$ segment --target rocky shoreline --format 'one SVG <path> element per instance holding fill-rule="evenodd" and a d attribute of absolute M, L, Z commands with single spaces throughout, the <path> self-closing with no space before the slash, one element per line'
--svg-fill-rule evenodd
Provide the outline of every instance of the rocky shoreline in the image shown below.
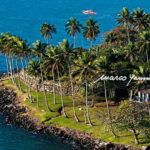
<path fill-rule="evenodd" d="M 8 73 L 0 73 L 0 79 L 2 79 L 8 77 Z"/>
<path fill-rule="evenodd" d="M 40 125 L 38 124 L 38 120 L 28 115 L 28 111 L 24 106 L 20 106 L 19 103 L 21 102 L 17 101 L 16 95 L 13 90 L 3 87 L 1 87 L 0 90 L 0 111 L 5 117 L 5 123 L 7 123 L 15 125 L 17 127 L 25 129 L 32 132 L 36 134 L 44 134 L 57 136 L 62 138 L 68 141 L 74 143 L 79 149 L 79 147 L 83 150 L 139 150 L 138 148 L 121 144 L 107 143 L 98 140 L 94 140 L 91 135 L 83 132 L 78 131 L 71 129 L 61 127 L 57 127 Z"/>

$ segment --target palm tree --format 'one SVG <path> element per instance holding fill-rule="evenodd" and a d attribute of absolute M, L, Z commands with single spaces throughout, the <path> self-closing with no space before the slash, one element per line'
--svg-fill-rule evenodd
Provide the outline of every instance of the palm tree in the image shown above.
<path fill-rule="evenodd" d="M 18 55 L 18 58 L 22 59 L 21 60 L 21 62 L 23 70 L 23 76 L 25 84 L 26 90 L 27 95 L 28 93 L 28 99 L 29 97 L 31 104 L 32 102 L 31 94 L 30 89 L 28 92 L 27 79 L 27 74 L 25 74 L 25 64 L 24 63 L 27 56 L 27 54 L 29 51 L 29 45 L 27 45 L 27 41 L 25 40 L 17 39 L 16 37 L 16 39 L 18 46 L 17 45 L 18 49 L 17 51 Z"/>
<path fill-rule="evenodd" d="M 14 56 L 16 60 L 17 71 L 17 73 L 19 69 L 18 64 L 18 60 L 16 59 L 20 58 L 23 59 L 22 61 L 22 65 L 23 67 L 24 65 L 24 61 L 26 65 L 25 69 L 26 68 L 28 67 L 27 59 L 29 62 L 31 54 L 31 50 L 28 44 L 25 43 L 28 41 L 24 40 L 23 40 L 16 36 L 14 36 L 12 37 L 15 43 L 14 46 Z M 28 69 L 24 70 L 24 66 L 23 68 L 25 74 L 25 72 L 26 70 L 26 75 L 24 74 L 25 84 L 26 84 L 26 88 L 28 88 L 27 85 L 27 81 L 26 77 L 28 78 L 29 89 L 28 93 L 30 101 L 32 102 L 31 87 L 31 82 L 27 72 L 27 70 Z M 20 83 L 20 78 L 18 73 L 18 79 L 19 87 L 21 90 L 22 91 Z"/>
<path fill-rule="evenodd" d="M 52 64 L 53 70 L 56 70 L 57 71 L 58 79 L 60 90 L 61 99 L 62 107 L 63 112 L 65 117 L 68 118 L 68 117 L 65 111 L 64 105 L 63 94 L 62 85 L 60 77 L 61 77 L 61 73 L 63 72 L 65 64 L 64 59 L 64 54 L 62 50 L 58 47 L 56 47 L 55 50 L 55 55 L 52 56 L 53 62 L 53 66 Z"/>
<path fill-rule="evenodd" d="M 100 58 L 96 60 L 96 66 L 98 70 L 98 76 L 100 74 L 107 75 L 108 72 L 110 72 L 109 65 L 106 55 L 105 57 L 103 56 L 100 57 Z M 108 117 L 110 121 L 110 125 L 111 131 L 115 138 L 118 137 L 115 132 L 112 125 L 112 117 L 110 112 L 109 105 L 107 97 L 107 93 L 106 82 L 104 79 L 103 83 L 104 81 L 103 85 L 104 83 L 104 89 L 105 99 L 107 107 L 107 111 Z M 93 83 L 95 84 L 97 82 L 99 82 L 97 81 L 95 82 Z"/>
<path fill-rule="evenodd" d="M 14 37 L 8 34 L 6 34 L 6 37 L 8 41 L 7 40 L 7 45 L 9 53 L 10 58 L 10 62 L 12 69 L 12 74 L 14 79 L 13 80 L 14 84 L 17 86 L 15 77 L 15 73 L 14 60 L 15 59 L 14 56 L 15 52 L 15 48 L 17 44 L 14 40 L 13 38 Z"/>
<path fill-rule="evenodd" d="M 13 54 L 14 52 L 14 57 L 16 60 L 17 76 L 18 78 L 19 90 L 21 90 L 23 92 L 21 85 L 19 72 L 18 59 L 18 52 L 20 49 L 18 47 L 18 43 L 17 42 L 19 41 L 19 37 L 15 36 L 12 37 L 12 38 L 15 42 L 14 46 L 14 50 Z"/>
<path fill-rule="evenodd" d="M 33 76 L 34 76 L 36 84 L 36 95 L 37 103 L 37 107 L 39 107 L 39 102 L 38 89 L 38 76 L 40 76 L 40 66 L 39 61 L 35 60 L 34 60 L 29 63 L 28 73 Z"/>
<path fill-rule="evenodd" d="M 138 60 L 138 55 L 137 46 L 131 42 L 128 44 L 129 45 L 125 47 L 124 50 L 126 54 L 125 57 L 126 60 L 129 60 L 130 63 L 134 63 L 133 62 Z"/>
<path fill-rule="evenodd" d="M 7 72 L 9 79 L 10 79 L 9 69 L 8 58 L 7 51 L 6 50 L 6 46 L 5 48 L 6 44 L 6 40 L 5 42 L 4 37 L 0 37 L 0 48 L 1 54 L 5 55 L 6 62 Z"/>
<path fill-rule="evenodd" d="M 47 48 L 47 52 L 46 53 L 47 57 L 45 57 L 44 62 L 44 67 L 45 71 L 51 73 L 53 78 L 53 92 L 54 100 L 54 104 L 56 104 L 56 98 L 55 83 L 55 75 L 56 69 L 54 63 L 55 65 L 55 62 L 52 57 L 56 55 L 57 53 L 57 51 L 54 51 L 57 49 L 52 45 L 51 45 Z"/>
<path fill-rule="evenodd" d="M 110 32 L 106 37 L 105 41 L 108 43 L 112 44 L 112 43 L 116 42 L 117 38 L 115 33 L 114 32 Z"/>
<path fill-rule="evenodd" d="M 100 32 L 99 28 L 99 24 L 97 24 L 97 19 L 95 22 L 91 16 L 88 21 L 87 19 L 85 23 L 86 25 L 86 26 L 82 28 L 84 29 L 83 34 L 84 38 L 87 39 L 89 38 L 90 40 L 90 48 L 92 48 L 92 40 L 96 40 L 96 37 L 98 37 L 98 35 Z"/>
<path fill-rule="evenodd" d="M 87 118 L 89 123 L 92 127 L 93 126 L 91 121 L 90 119 L 88 105 L 88 88 L 89 84 L 88 81 L 92 76 L 92 74 L 93 76 L 95 72 L 94 72 L 96 68 L 95 67 L 94 65 L 95 55 L 90 54 L 90 53 L 88 50 L 87 52 L 83 52 L 79 58 L 78 58 L 76 62 L 76 66 L 77 66 L 75 71 L 73 72 L 73 76 L 79 77 L 78 78 L 79 82 L 83 85 L 85 85 L 85 96 L 86 100 L 85 109 L 85 125 L 87 121 Z"/>
<path fill-rule="evenodd" d="M 150 45 L 150 31 L 144 31 L 140 33 L 139 39 L 140 41 L 139 40 L 140 48 L 140 52 L 143 51 L 145 52 L 146 56 L 147 63 L 149 61 L 149 57 Z"/>
<path fill-rule="evenodd" d="M 146 26 L 147 22 L 147 14 L 145 13 L 144 12 L 142 9 L 138 8 L 137 10 L 134 10 L 132 14 L 133 18 L 133 23 L 136 28 L 137 26 L 138 31 L 140 32 L 143 26 Z"/>
<path fill-rule="evenodd" d="M 36 43 L 33 43 L 33 52 L 34 54 L 38 59 L 40 66 L 41 77 L 43 85 L 44 96 L 45 98 L 46 105 L 49 111 L 52 112 L 52 111 L 49 106 L 48 103 L 46 92 L 44 83 L 43 70 L 41 62 L 42 59 L 45 55 L 46 50 L 45 49 L 47 45 L 48 44 L 42 44 L 41 41 L 38 40 Z"/>
<path fill-rule="evenodd" d="M 110 122 L 111 132 L 112 132 L 115 138 L 117 138 L 118 137 L 114 131 L 112 124 L 112 119 L 109 107 L 109 105 L 107 97 L 107 94 L 106 83 L 104 79 L 104 89 L 105 97 L 107 108 L 108 118 L 109 116 Z"/>
<path fill-rule="evenodd" d="M 47 44 L 49 44 L 48 40 L 50 40 L 48 39 L 52 40 L 52 33 L 55 33 L 56 35 L 56 27 L 55 29 L 54 25 L 46 23 L 45 22 L 42 26 L 40 31 L 43 38 L 44 37 L 46 40 L 47 38 Z"/>
<path fill-rule="evenodd" d="M 28 68 L 28 64 L 30 64 L 28 62 L 30 61 L 32 54 L 31 46 L 30 48 L 28 44 L 27 47 L 25 51 L 24 50 L 25 57 L 24 61 L 25 59 L 26 68 Z M 31 92 L 31 79 L 28 74 L 28 69 L 26 69 L 28 81 L 29 87 L 29 93 L 31 102 L 33 102 Z"/>
<path fill-rule="evenodd" d="M 68 20 L 65 26 L 66 28 L 67 33 L 72 37 L 74 37 L 74 49 L 76 46 L 76 37 L 78 34 L 79 33 L 80 33 L 82 26 L 76 18 L 71 17 L 70 20 Z"/>
<path fill-rule="evenodd" d="M 123 11 L 122 9 L 118 15 L 120 17 L 117 17 L 117 20 L 118 24 L 125 24 L 126 26 L 128 40 L 128 44 L 130 41 L 129 28 L 129 26 L 132 20 L 130 13 L 130 12 L 127 8 L 123 8 Z"/>
<path fill-rule="evenodd" d="M 19 72 L 18 62 L 18 58 L 16 58 L 16 64 L 17 70 L 18 82 L 20 91 L 24 92 L 23 91 L 21 87 L 20 77 Z"/>
<path fill-rule="evenodd" d="M 5 54 L 7 66 L 8 66 L 9 63 L 10 72 L 12 81 L 15 85 L 15 80 L 13 74 L 12 59 L 12 53 L 13 55 L 12 47 L 12 43 L 11 34 L 9 33 L 5 33 L 7 34 L 2 33 L 1 36 L 2 34 L 1 43 L 2 45 L 1 46 L 2 50 L 1 50 L 3 54 Z"/>
<path fill-rule="evenodd" d="M 73 110 L 76 121 L 79 122 L 79 120 L 76 114 L 75 105 L 74 89 L 73 81 L 71 73 L 71 68 L 70 63 L 71 65 L 72 61 L 71 59 L 74 53 L 73 52 L 73 46 L 71 45 L 70 47 L 68 40 L 66 40 L 64 39 L 62 43 L 59 43 L 60 47 L 63 51 L 64 55 L 64 60 L 65 58 L 68 67 L 69 75 L 71 86 L 72 93 L 73 105 Z"/>

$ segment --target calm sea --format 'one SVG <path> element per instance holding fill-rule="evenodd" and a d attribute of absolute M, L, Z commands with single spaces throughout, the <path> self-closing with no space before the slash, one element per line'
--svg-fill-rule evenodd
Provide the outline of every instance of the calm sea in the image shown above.
<path fill-rule="evenodd" d="M 3 123 L 4 119 L 0 114 L 0 150 L 73 150 L 73 146 L 72 145 L 65 142 L 60 139 L 53 136 L 38 135 L 34 135 L 34 134 L 28 132 L 21 129 L 16 128 L 11 125 L 4 125 Z"/>
<path fill-rule="evenodd" d="M 101 33 L 97 39 L 93 44 L 94 45 L 101 43 L 103 40 L 101 34 L 111 30 L 116 26 L 116 17 L 119 12 L 123 7 L 127 7 L 131 10 L 136 9 L 139 7 L 144 9 L 146 12 L 150 12 L 149 5 L 150 7 L 150 0 L 0 0 L 0 32 L 11 32 L 12 35 L 17 35 L 27 40 L 30 45 L 37 40 L 42 40 L 44 43 L 44 39 L 41 38 L 40 32 L 40 28 L 43 23 L 47 22 L 54 25 L 57 29 L 57 34 L 53 35 L 53 39 L 50 43 L 56 45 L 60 42 L 65 38 L 69 39 L 70 43 L 73 43 L 73 39 L 69 37 L 66 33 L 65 29 L 65 25 L 67 21 L 70 17 L 75 17 L 84 25 L 85 20 L 91 16 L 89 15 L 83 15 L 82 10 L 92 9 L 93 11 L 97 12 L 97 15 L 93 15 L 92 17 L 98 21 L 100 25 L 100 29 Z M 77 39 L 77 45 L 82 46 L 89 49 L 89 41 L 84 39 L 81 32 Z M 0 72 L 6 71 L 6 67 L 4 57 L 0 55 Z"/>
<path fill-rule="evenodd" d="M 12 35 L 17 35 L 27 40 L 30 45 L 37 40 L 42 40 L 44 43 L 44 39 L 42 39 L 40 33 L 40 29 L 41 25 L 45 22 L 55 25 L 57 31 L 57 35 L 53 35 L 53 39 L 50 43 L 56 45 L 60 42 L 65 38 L 69 39 L 70 42 L 73 43 L 73 39 L 70 38 L 66 33 L 65 29 L 65 25 L 67 21 L 70 17 L 75 17 L 84 25 L 85 20 L 89 18 L 90 16 L 82 14 L 82 10 L 92 9 L 93 11 L 97 12 L 97 15 L 93 15 L 92 17 L 100 23 L 100 29 L 101 33 L 97 39 L 93 44 L 94 45 L 100 44 L 103 40 L 101 34 L 111 30 L 116 26 L 116 17 L 119 12 L 123 7 L 127 7 L 131 10 L 136 9 L 139 7 L 144 9 L 146 12 L 150 12 L 150 0 L 0 0 L 0 32 L 11 32 Z M 49 139 L 40 136 L 36 136 L 15 128 L 11 126 L 0 125 L 0 150 L 46 150 L 64 149 L 67 150 L 68 148 L 63 145 L 67 145 L 60 142 L 62 141 L 57 140 L 54 138 Z M 77 46 L 82 46 L 89 49 L 89 41 L 85 40 L 80 33 L 77 39 Z M 6 66 L 4 56 L 0 55 L 0 72 L 6 72 Z"/>

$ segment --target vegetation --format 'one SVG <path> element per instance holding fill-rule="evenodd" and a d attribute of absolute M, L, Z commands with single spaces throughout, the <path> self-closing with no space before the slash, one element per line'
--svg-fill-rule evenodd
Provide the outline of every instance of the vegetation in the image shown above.
<path fill-rule="evenodd" d="M 87 39 L 89 38 L 90 40 L 90 46 L 92 49 L 92 40 L 96 40 L 96 38 L 100 32 L 99 29 L 99 23 L 98 25 L 96 20 L 95 22 L 91 16 L 88 21 L 87 19 L 86 23 L 85 21 L 86 26 L 82 28 L 84 29 L 83 34 L 84 38 Z"/>
<path fill-rule="evenodd" d="M 44 37 L 46 40 L 47 38 L 47 44 L 49 44 L 49 40 L 48 42 L 49 39 L 52 40 L 52 33 L 55 33 L 56 35 L 56 29 L 53 25 L 46 23 L 45 22 L 42 26 L 40 31 L 43 38 Z"/>
<path fill-rule="evenodd" d="M 81 29 L 82 25 L 76 19 L 72 18 L 67 22 L 66 27 L 67 33 L 74 37 L 74 47 L 65 39 L 56 46 L 43 43 L 39 40 L 31 46 L 28 45 L 26 40 L 23 40 L 19 37 L 10 35 L 10 33 L 2 33 L 0 39 L 0 47 L 1 53 L 5 55 L 9 77 L 11 81 L 7 81 L 7 85 L 13 83 L 20 90 L 27 94 L 29 101 L 24 102 L 26 105 L 34 108 L 35 113 L 34 114 L 41 119 L 43 123 L 70 127 L 88 132 L 92 132 L 95 137 L 102 137 L 103 140 L 118 142 L 121 137 L 117 138 L 121 134 L 126 135 L 123 139 L 125 143 L 134 144 L 129 142 L 129 140 L 123 128 L 120 133 L 116 130 L 116 126 L 113 119 L 115 114 L 114 107 L 110 107 L 110 104 L 115 104 L 119 110 L 118 119 L 126 116 L 125 109 L 118 108 L 120 102 L 125 99 L 129 99 L 130 90 L 134 90 L 135 95 L 139 89 L 144 89 L 147 91 L 149 83 L 147 80 L 141 81 L 132 80 L 129 84 L 130 75 L 134 75 L 137 77 L 144 77 L 148 76 L 150 72 L 149 67 L 150 41 L 149 43 L 150 35 L 150 15 L 139 8 L 140 9 L 130 12 L 127 8 L 123 8 L 117 19 L 118 26 L 110 32 L 103 35 L 106 37 L 103 43 L 98 46 L 92 47 L 92 41 L 95 40 L 99 33 L 99 24 L 91 18 L 86 21 L 86 26 Z M 84 48 L 76 47 L 75 40 L 75 36 L 83 29 L 83 35 L 86 39 L 90 38 L 90 51 Z M 102 123 L 103 121 L 96 117 L 96 112 L 100 113 L 105 116 L 102 112 L 106 110 L 111 132 L 115 138 L 114 139 L 110 133 L 105 134 Z M 52 39 L 52 33 L 56 33 L 56 30 L 54 26 L 44 22 L 41 29 L 41 35 L 48 39 Z M 132 115 L 134 108 L 138 111 L 147 113 L 150 112 L 148 99 L 142 108 L 139 103 L 135 102 L 136 105 L 132 105 L 131 109 L 127 109 Z M 33 76 L 35 80 L 40 79 L 41 83 L 43 86 L 43 93 L 39 92 L 39 83 L 36 81 L 36 93 L 31 87 L 31 83 L 29 75 Z M 20 60 L 22 64 L 22 68 L 24 76 L 24 85 L 20 80 L 18 66 L 15 66 L 14 61 Z M 71 97 L 66 97 L 63 92 L 63 85 L 66 81 L 71 87 Z M 53 95 L 46 92 L 45 84 L 48 80 L 53 82 Z M 138 130 L 141 126 L 141 122 L 137 121 L 136 128 L 133 128 L 137 135 Z M 144 132 L 138 132 L 141 139 L 147 141 Z M 120 124 L 129 127 L 125 122 L 125 120 L 119 120 Z M 72 117 L 78 122 L 79 126 L 75 126 Z M 80 89 L 78 93 L 75 93 L 75 89 L 76 85 Z M 56 86 L 59 90 L 59 96 L 56 92 Z M 100 104 L 104 104 L 105 99 L 106 105 L 99 107 Z M 145 131 L 149 133 L 149 127 Z M 42 113 L 43 109 L 46 109 L 44 113 Z M 143 125 L 144 121 L 145 120 L 141 120 Z M 130 130 L 126 133 L 130 134 Z M 140 140 L 135 142 L 138 144 Z M 15 73 L 17 67 L 17 74 Z M 45 99 L 45 105 L 43 100 L 43 99 Z M 100 112 L 100 108 L 103 110 Z"/>
<path fill-rule="evenodd" d="M 127 101 L 123 103 L 122 103 L 118 112 L 119 113 L 114 116 L 115 117 L 114 121 L 115 120 L 116 125 L 127 130 L 131 130 L 132 131 L 134 135 L 135 141 L 136 144 L 140 144 L 139 143 L 138 135 L 141 133 L 145 133 L 146 130 L 150 128 L 150 120 L 147 109 L 145 104 L 139 104 L 135 102 L 131 101 Z"/>
<path fill-rule="evenodd" d="M 74 37 L 74 49 L 76 46 L 76 36 L 79 32 L 80 33 L 82 26 L 76 18 L 71 17 L 70 20 L 67 21 L 66 28 L 67 33 L 72 37 Z"/>

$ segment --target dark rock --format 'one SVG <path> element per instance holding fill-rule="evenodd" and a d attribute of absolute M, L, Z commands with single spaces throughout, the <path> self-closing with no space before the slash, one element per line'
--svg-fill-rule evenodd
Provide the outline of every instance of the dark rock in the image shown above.
<path fill-rule="evenodd" d="M 8 74 L 6 73 L 1 73 L 0 75 L 0 79 L 8 77 Z"/>
<path fill-rule="evenodd" d="M 150 150 L 150 147 L 148 146 L 142 146 L 141 150 Z"/>

